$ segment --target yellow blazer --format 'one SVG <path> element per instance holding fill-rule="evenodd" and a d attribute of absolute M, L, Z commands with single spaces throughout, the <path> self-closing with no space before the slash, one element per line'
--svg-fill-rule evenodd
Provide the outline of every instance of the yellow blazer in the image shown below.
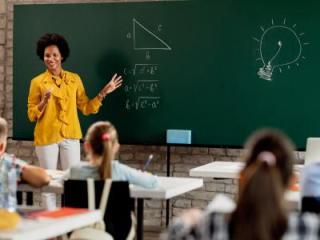
<path fill-rule="evenodd" d="M 100 100 L 96 97 L 90 100 L 87 96 L 81 79 L 78 74 L 66 71 L 62 71 L 62 78 L 54 76 L 47 70 L 47 71 L 39 75 L 32 79 L 29 91 L 28 102 L 28 116 L 31 122 L 37 121 L 34 131 L 34 144 L 37 146 L 50 144 L 59 142 L 65 139 L 82 139 L 82 134 L 77 111 L 77 107 L 85 115 L 87 115 L 98 112 L 101 105 Z M 45 93 L 45 92 L 52 88 L 52 93 L 47 105 L 42 112 L 39 111 L 38 106 Z"/>

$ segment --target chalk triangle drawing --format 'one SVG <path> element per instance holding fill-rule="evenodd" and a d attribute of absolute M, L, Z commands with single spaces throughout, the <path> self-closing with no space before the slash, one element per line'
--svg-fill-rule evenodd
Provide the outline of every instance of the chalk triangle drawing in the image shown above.
<path fill-rule="evenodd" d="M 134 18 L 133 19 L 133 46 L 134 50 L 171 50 L 171 48 L 168 44 L 155 34 L 144 26 Z"/>

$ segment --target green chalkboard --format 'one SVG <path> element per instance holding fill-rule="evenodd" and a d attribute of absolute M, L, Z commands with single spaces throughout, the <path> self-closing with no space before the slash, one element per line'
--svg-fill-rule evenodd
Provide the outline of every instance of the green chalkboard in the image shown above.
<path fill-rule="evenodd" d="M 89 96 L 93 97 L 116 71 L 124 76 L 124 87 L 108 96 L 99 114 L 87 117 L 80 116 L 84 133 L 90 124 L 98 120 L 110 120 L 117 126 L 121 143 L 138 144 L 166 144 L 166 129 L 192 129 L 192 144 L 217 146 L 241 146 L 248 135 L 257 128 L 270 126 L 282 129 L 291 137 L 299 148 L 304 148 L 307 136 L 320 136 L 320 111 L 319 96 L 320 82 L 318 73 L 320 50 L 320 5 L 317 1 L 277 0 L 248 1 L 216 0 L 214 1 L 177 1 L 155 2 L 78 4 L 38 5 L 14 5 L 14 36 L 13 99 L 13 137 L 19 139 L 33 139 L 33 124 L 27 120 L 27 98 L 30 81 L 34 76 L 44 71 L 44 64 L 36 57 L 35 48 L 37 39 L 46 32 L 57 32 L 65 36 L 70 43 L 71 55 L 64 65 L 64 69 L 76 72 L 81 76 Z"/>

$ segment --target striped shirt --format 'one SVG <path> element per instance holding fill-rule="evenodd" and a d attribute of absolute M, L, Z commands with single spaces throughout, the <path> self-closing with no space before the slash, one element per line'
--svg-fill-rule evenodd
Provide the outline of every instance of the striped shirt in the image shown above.
<path fill-rule="evenodd" d="M 191 228 L 185 225 L 183 221 L 179 218 L 175 219 L 169 227 L 167 232 L 162 235 L 161 238 L 162 240 L 167 239 L 173 240 L 184 239 L 191 240 L 195 239 L 200 240 L 229 240 L 230 238 L 228 228 L 229 230 L 229 224 L 227 220 L 226 214 L 214 212 L 205 213 L 200 220 L 197 225 Z M 288 217 L 288 227 L 285 233 L 282 238 L 282 240 L 313 240 L 320 239 L 320 222 L 319 215 L 314 214 L 310 213 L 305 213 L 301 214 L 296 212 L 291 212 Z"/>

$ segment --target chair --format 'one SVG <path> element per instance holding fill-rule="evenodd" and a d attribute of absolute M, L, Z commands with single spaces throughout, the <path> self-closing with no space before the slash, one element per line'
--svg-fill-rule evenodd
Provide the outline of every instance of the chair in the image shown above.
<path fill-rule="evenodd" d="M 131 229 L 132 221 L 131 214 L 134 209 L 134 199 L 130 198 L 129 186 L 128 182 L 122 181 L 115 181 L 117 182 L 112 182 L 108 202 L 105 213 L 104 220 L 106 227 L 106 231 L 112 235 L 114 239 L 119 240 L 126 239 Z M 62 204 L 67 207 L 88 208 L 87 180 L 66 180 L 64 183 L 64 194 Z M 103 189 L 104 184 L 104 180 L 96 180 L 95 182 L 96 206 L 99 206 L 99 203 Z"/>
<path fill-rule="evenodd" d="M 319 214 L 320 212 L 320 197 L 311 197 L 307 196 L 309 197 L 302 197 L 301 207 L 301 211 L 304 212 L 310 212 Z"/>

